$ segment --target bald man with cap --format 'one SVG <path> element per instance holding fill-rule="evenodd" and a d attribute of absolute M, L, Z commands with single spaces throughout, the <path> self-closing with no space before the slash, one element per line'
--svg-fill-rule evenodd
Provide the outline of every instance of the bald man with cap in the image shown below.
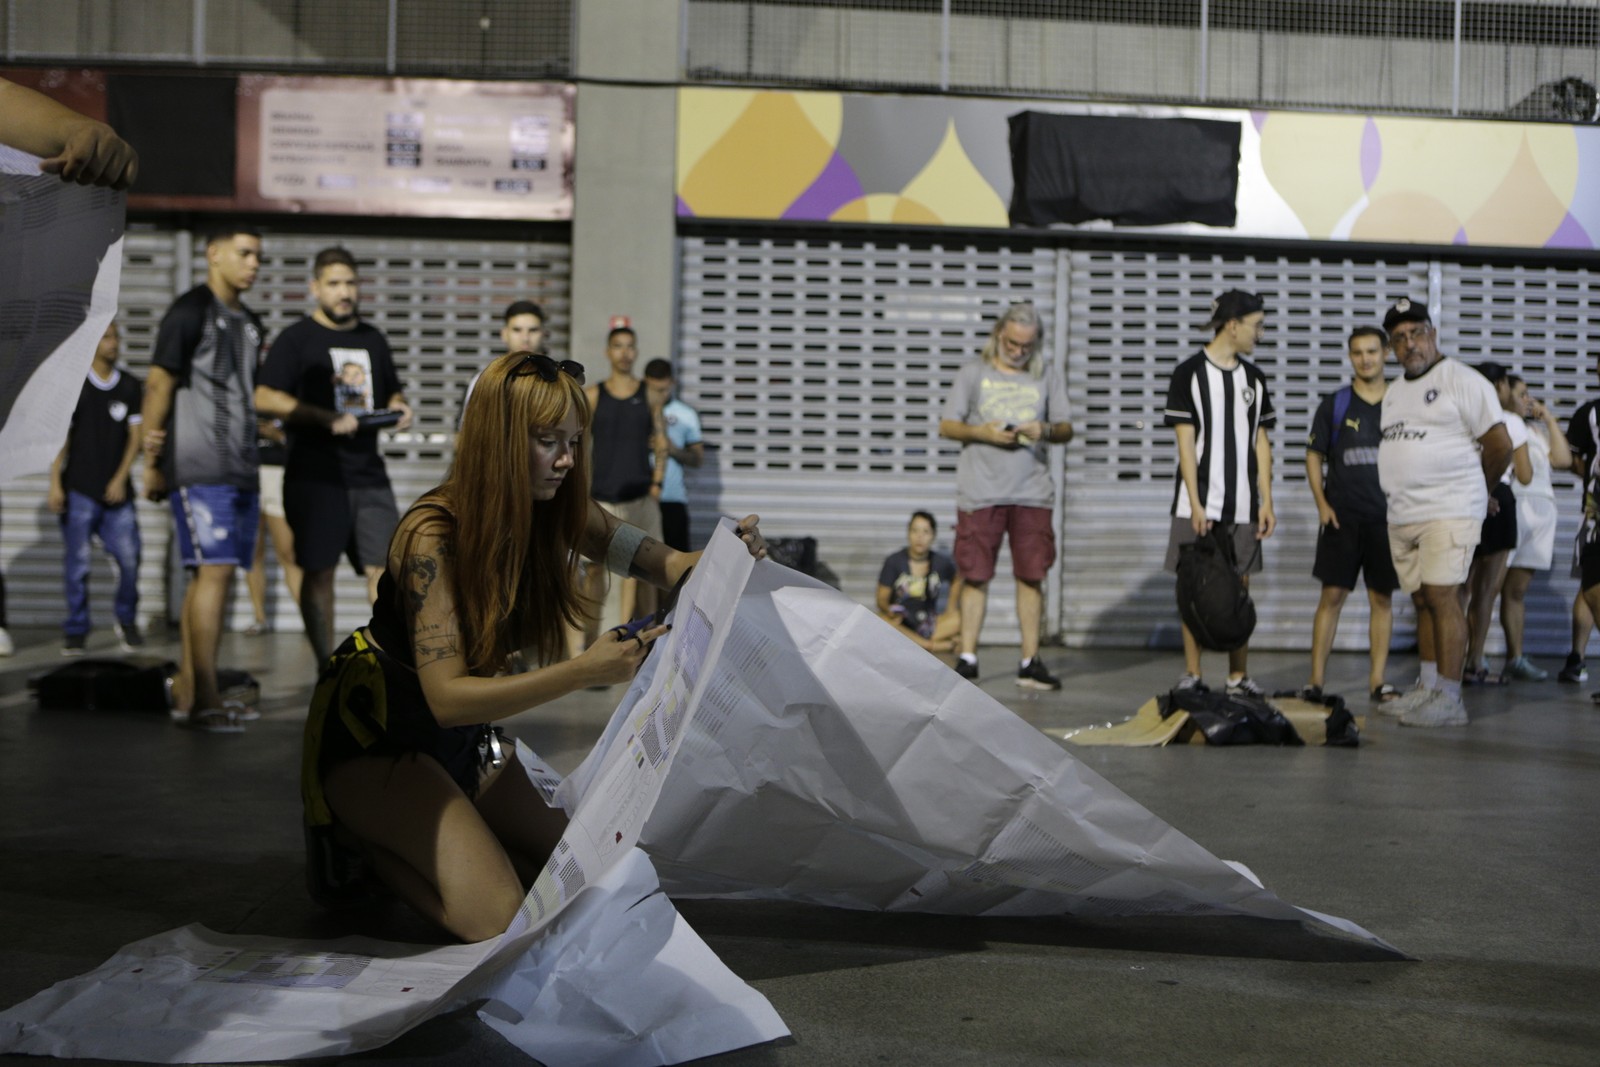
<path fill-rule="evenodd" d="M 1383 714 L 1398 715 L 1401 725 L 1421 727 L 1460 726 L 1469 721 L 1459 693 L 1468 633 L 1460 597 L 1491 501 L 1491 491 L 1510 463 L 1512 447 L 1495 390 L 1479 371 L 1439 352 L 1433 323 L 1425 303 L 1402 298 L 1387 311 L 1383 324 L 1404 374 L 1389 385 L 1383 404 L 1378 473 L 1388 504 L 1390 546 L 1401 588 L 1412 596 L 1417 612 L 1421 672 L 1416 689 L 1379 709 Z"/>

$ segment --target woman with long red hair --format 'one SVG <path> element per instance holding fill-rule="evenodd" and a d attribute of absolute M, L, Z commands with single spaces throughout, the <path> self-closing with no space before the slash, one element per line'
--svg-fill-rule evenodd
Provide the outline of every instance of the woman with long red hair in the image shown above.
<path fill-rule="evenodd" d="M 581 625 L 587 608 L 577 573 L 579 556 L 662 588 L 672 588 L 698 559 L 698 553 L 680 553 L 609 515 L 589 498 L 588 432 L 591 417 L 580 364 L 521 351 L 497 359 L 485 370 L 467 406 L 450 476 L 406 511 L 391 543 L 371 621 L 341 644 L 322 671 L 308 718 L 302 776 L 313 892 L 330 904 L 360 888 L 361 880 L 335 868 L 356 861 L 424 916 L 467 942 L 502 933 L 563 832 L 565 817 L 545 802 L 493 723 L 587 687 L 628 681 L 666 626 L 611 630 L 575 659 L 563 659 L 566 632 Z M 759 559 L 766 554 L 754 515 L 740 523 L 741 536 Z M 506 673 L 510 660 L 521 651 L 540 666 L 524 673 Z"/>

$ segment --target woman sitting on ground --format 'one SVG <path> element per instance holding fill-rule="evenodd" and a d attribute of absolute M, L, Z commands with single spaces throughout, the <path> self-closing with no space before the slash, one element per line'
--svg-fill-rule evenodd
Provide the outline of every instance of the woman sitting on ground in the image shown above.
<path fill-rule="evenodd" d="M 357 848 L 378 878 L 417 911 L 464 941 L 486 940 L 505 930 L 564 830 L 565 815 L 545 803 L 495 722 L 583 689 L 630 680 L 666 626 L 649 626 L 633 636 L 613 629 L 579 656 L 561 662 L 567 628 L 581 625 L 585 609 L 577 577 L 578 556 L 669 589 L 693 566 L 700 554 L 677 552 L 610 516 L 589 498 L 588 408 L 581 364 L 523 352 L 498 358 L 485 370 L 468 404 L 450 476 L 406 511 L 393 538 L 371 622 L 345 640 L 321 675 L 308 720 L 301 782 L 312 858 Z M 766 555 L 754 515 L 741 522 L 741 535 L 757 559 Z M 526 673 L 503 673 L 509 658 L 524 648 L 541 667 Z"/>
<path fill-rule="evenodd" d="M 960 595 L 961 581 L 951 558 L 932 549 L 937 527 L 934 517 L 926 511 L 917 511 L 911 516 L 907 531 L 908 545 L 887 557 L 880 571 L 876 593 L 876 607 L 880 616 L 901 628 L 922 647 L 933 652 L 955 651 L 960 632 Z"/>

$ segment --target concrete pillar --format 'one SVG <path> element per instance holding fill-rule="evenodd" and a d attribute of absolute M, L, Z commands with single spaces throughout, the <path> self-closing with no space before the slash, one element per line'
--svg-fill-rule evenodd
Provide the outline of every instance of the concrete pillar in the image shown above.
<path fill-rule="evenodd" d="M 629 315 L 638 334 L 641 361 L 671 354 L 675 328 L 676 284 L 675 238 L 676 84 L 680 69 L 682 4 L 660 0 L 583 0 L 576 4 L 576 73 L 581 80 L 576 99 L 576 191 L 572 232 L 571 355 L 589 367 L 591 382 L 605 376 L 604 338 L 611 315 Z"/>

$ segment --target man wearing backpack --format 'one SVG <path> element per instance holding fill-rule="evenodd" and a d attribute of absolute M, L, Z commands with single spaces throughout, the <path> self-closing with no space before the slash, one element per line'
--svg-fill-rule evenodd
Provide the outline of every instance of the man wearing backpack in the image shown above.
<path fill-rule="evenodd" d="M 1242 357 L 1251 354 L 1262 333 L 1265 314 L 1262 296 L 1231 289 L 1214 300 L 1208 327 L 1215 332 L 1212 340 L 1174 370 L 1164 413 L 1165 424 L 1175 429 L 1179 459 L 1165 569 L 1176 574 L 1181 546 L 1195 542 L 1218 525 L 1233 544 L 1236 567 L 1248 585 L 1248 575 L 1263 569 L 1259 542 L 1271 536 L 1276 524 L 1271 495 L 1271 453 L 1268 429 L 1277 420 L 1261 370 Z M 1226 692 L 1263 698 L 1265 692 L 1247 673 L 1248 644 L 1230 651 Z M 1175 688 L 1186 689 L 1201 685 L 1201 646 L 1186 622 L 1182 627 L 1186 671 Z"/>
<path fill-rule="evenodd" d="M 1384 399 L 1378 473 L 1387 499 L 1391 551 L 1401 588 L 1411 594 L 1417 610 L 1421 672 L 1417 688 L 1379 710 L 1399 717 L 1401 725 L 1427 727 L 1466 725 L 1469 720 L 1459 694 L 1468 633 L 1459 589 L 1466 581 L 1484 519 L 1494 504 L 1490 494 L 1510 462 L 1512 449 L 1498 397 L 1486 378 L 1471 367 L 1440 354 L 1427 305 L 1401 298 L 1386 314 L 1383 325 L 1405 374 L 1390 384 Z"/>
<path fill-rule="evenodd" d="M 1370 696 L 1378 704 L 1400 697 L 1399 690 L 1383 681 L 1393 623 L 1392 596 L 1398 584 L 1388 540 L 1387 507 L 1378 473 L 1387 335 L 1375 326 L 1363 326 L 1351 331 L 1347 348 L 1354 375 L 1351 383 L 1324 397 L 1315 415 L 1305 457 L 1308 482 L 1317 506 L 1319 529 L 1313 574 L 1323 585 L 1315 616 L 1310 680 L 1301 695 L 1320 700 L 1325 679 L 1325 670 L 1341 610 L 1359 575 L 1364 578 L 1370 609 Z"/>

